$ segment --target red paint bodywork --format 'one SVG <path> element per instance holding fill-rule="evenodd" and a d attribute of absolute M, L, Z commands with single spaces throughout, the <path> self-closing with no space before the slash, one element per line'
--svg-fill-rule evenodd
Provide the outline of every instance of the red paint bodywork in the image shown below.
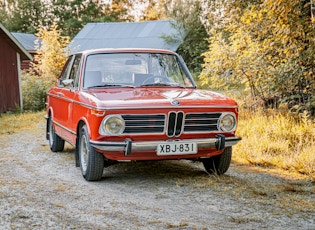
<path fill-rule="evenodd" d="M 78 72 L 80 80 L 77 88 L 58 85 L 48 91 L 47 98 L 47 114 L 52 117 L 54 124 L 55 132 L 63 139 L 75 147 L 79 130 L 83 123 L 87 125 L 91 141 L 102 142 L 124 142 L 127 138 L 134 142 L 146 142 L 157 141 L 163 142 L 167 141 L 215 138 L 217 134 L 224 134 L 225 137 L 235 137 L 235 130 L 231 132 L 189 133 L 183 133 L 179 136 L 173 137 L 168 137 L 165 132 L 162 134 L 139 134 L 101 135 L 99 132 L 100 125 L 104 117 L 113 114 L 167 114 L 171 111 L 176 112 L 181 110 L 184 114 L 188 113 L 205 112 L 230 112 L 235 114 L 236 120 L 238 119 L 238 107 L 235 101 L 218 93 L 193 88 L 165 87 L 106 88 L 98 88 L 84 89 L 82 85 L 82 81 L 84 70 L 85 57 L 92 52 L 156 52 L 174 54 L 175 53 L 164 50 L 134 49 L 105 50 L 84 52 L 83 51 L 80 68 Z M 140 151 L 133 151 L 127 156 L 124 151 L 106 151 L 95 148 L 100 152 L 108 159 L 113 160 L 153 160 L 209 157 L 220 154 L 223 150 L 218 150 L 214 147 L 209 148 L 199 148 L 197 154 L 158 156 L 155 150 Z M 174 105 L 170 102 L 177 100 L 180 105 Z"/>

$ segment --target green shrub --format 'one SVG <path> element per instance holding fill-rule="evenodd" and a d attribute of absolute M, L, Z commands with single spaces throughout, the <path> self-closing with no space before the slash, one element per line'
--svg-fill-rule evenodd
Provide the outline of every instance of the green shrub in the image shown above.
<path fill-rule="evenodd" d="M 41 77 L 36 76 L 25 73 L 23 73 L 22 76 L 22 86 L 23 104 L 23 108 L 24 110 L 35 111 L 39 111 L 45 109 L 46 94 L 47 90 L 51 87 L 52 87 L 52 84 L 50 80 L 46 80 Z"/>

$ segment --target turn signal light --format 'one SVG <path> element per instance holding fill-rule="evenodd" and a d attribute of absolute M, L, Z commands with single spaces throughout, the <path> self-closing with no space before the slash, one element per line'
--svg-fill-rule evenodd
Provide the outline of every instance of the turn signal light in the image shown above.
<path fill-rule="evenodd" d="M 104 116 L 105 115 L 105 111 L 104 110 L 100 110 L 92 109 L 91 112 L 92 115 L 97 116 Z"/>

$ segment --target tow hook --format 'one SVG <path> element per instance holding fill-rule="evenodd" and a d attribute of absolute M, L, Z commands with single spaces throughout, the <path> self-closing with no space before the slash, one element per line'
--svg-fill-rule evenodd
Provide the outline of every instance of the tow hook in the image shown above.
<path fill-rule="evenodd" d="M 216 136 L 218 139 L 216 143 L 216 146 L 217 150 L 221 150 L 225 148 L 225 136 L 221 134 L 217 134 Z"/>

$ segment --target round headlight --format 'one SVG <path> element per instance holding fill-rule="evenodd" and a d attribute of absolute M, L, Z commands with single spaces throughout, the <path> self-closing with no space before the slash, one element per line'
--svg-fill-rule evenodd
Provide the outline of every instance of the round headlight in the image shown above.
<path fill-rule="evenodd" d="M 114 115 L 112 116 L 106 117 L 102 123 L 102 125 L 100 129 L 100 133 L 102 134 L 117 135 L 121 134 L 124 131 L 125 127 L 125 123 L 122 117 L 118 115 Z"/>
<path fill-rule="evenodd" d="M 236 126 L 236 119 L 234 115 L 229 113 L 225 113 L 224 115 L 223 113 L 220 119 L 219 125 L 221 130 L 225 132 L 229 132 L 234 130 Z"/>

